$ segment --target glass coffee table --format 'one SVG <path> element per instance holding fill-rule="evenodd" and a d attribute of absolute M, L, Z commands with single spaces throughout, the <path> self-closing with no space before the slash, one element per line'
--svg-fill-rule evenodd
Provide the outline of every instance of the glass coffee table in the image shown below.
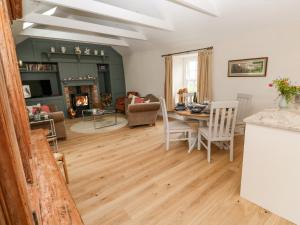
<path fill-rule="evenodd" d="M 91 108 L 93 109 L 88 109 L 82 110 L 82 120 L 92 120 L 94 125 L 94 128 L 97 129 L 117 125 L 117 112 L 115 108 L 99 109 L 101 108 Z M 103 122 L 103 117 L 107 115 L 114 115 L 114 121 L 113 121 L 110 123 L 103 125 L 99 126 L 100 123 Z"/>

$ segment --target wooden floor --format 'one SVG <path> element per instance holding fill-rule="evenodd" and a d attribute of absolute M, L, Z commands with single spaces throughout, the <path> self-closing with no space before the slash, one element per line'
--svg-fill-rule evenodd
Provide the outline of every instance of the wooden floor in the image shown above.
<path fill-rule="evenodd" d="M 241 136 L 236 138 L 235 149 L 235 159 L 233 163 L 229 163 L 229 155 L 227 151 L 218 149 L 214 147 L 212 151 L 212 164 L 207 163 L 205 151 L 194 150 L 191 154 L 187 154 L 187 144 L 183 142 L 172 144 L 169 152 L 165 151 L 163 141 L 163 130 L 162 123 L 160 120 L 155 127 L 138 127 L 133 129 L 125 128 L 108 133 L 91 135 L 84 135 L 72 133 L 68 130 L 68 139 L 59 143 L 59 149 L 65 153 L 68 164 L 70 180 L 69 188 L 86 225 L 274 225 L 293 224 L 239 197 L 241 173 L 243 140 Z M 75 121 L 67 121 L 68 128 Z"/>

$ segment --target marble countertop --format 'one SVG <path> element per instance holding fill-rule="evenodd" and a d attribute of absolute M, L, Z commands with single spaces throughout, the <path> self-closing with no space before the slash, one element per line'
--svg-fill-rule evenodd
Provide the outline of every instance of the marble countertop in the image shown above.
<path fill-rule="evenodd" d="M 244 118 L 244 122 L 257 125 L 275 128 L 283 129 L 287 130 L 300 132 L 300 110 L 292 109 L 268 109 L 263 111 L 262 111 L 255 114 L 245 119 Z"/>

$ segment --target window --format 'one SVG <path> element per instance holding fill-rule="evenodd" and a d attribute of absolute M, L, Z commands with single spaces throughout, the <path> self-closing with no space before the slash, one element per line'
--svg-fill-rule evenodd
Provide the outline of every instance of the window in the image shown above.
<path fill-rule="evenodd" d="M 190 58 L 185 58 L 183 61 L 184 68 L 183 75 L 183 79 L 184 87 L 186 87 L 187 88 L 189 93 L 192 93 L 197 92 L 197 58 L 195 57 L 188 57 Z"/>
<path fill-rule="evenodd" d="M 179 102 L 178 101 L 178 97 L 177 93 L 179 89 L 183 88 L 187 88 L 188 89 L 188 93 L 192 93 L 197 92 L 197 71 L 198 65 L 197 54 L 187 54 L 189 55 L 184 55 L 174 56 L 173 59 L 173 95 L 175 103 Z"/>

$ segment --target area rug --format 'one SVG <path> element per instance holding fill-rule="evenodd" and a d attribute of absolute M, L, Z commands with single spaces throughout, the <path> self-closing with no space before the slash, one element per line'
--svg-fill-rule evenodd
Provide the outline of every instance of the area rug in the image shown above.
<path fill-rule="evenodd" d="M 89 134 L 96 133 L 100 133 L 113 131 L 121 128 L 126 126 L 128 122 L 126 118 L 122 115 L 118 115 L 117 120 L 117 125 L 107 126 L 115 123 L 115 116 L 113 115 L 105 115 L 104 117 L 98 118 L 96 123 L 96 127 L 102 127 L 95 130 L 94 123 L 92 119 L 93 118 L 86 118 L 83 120 L 79 121 L 71 126 L 70 129 L 72 132 Z"/>

